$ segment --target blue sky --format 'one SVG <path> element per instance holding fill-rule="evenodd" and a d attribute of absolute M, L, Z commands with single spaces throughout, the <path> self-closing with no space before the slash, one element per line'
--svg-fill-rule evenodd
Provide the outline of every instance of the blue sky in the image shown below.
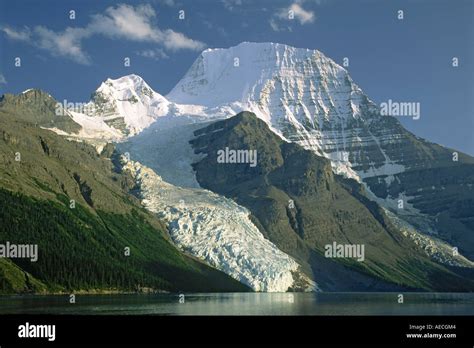
<path fill-rule="evenodd" d="M 0 93 L 18 93 L 28 88 L 37 87 L 47 91 L 59 100 L 86 101 L 98 85 L 108 77 L 116 78 L 131 73 L 139 74 L 158 92 L 165 94 L 176 84 L 202 50 L 207 47 L 229 47 L 244 41 L 268 41 L 284 43 L 299 47 L 318 49 L 340 64 L 345 56 L 349 58 L 349 70 L 356 83 L 377 103 L 391 100 L 421 102 L 421 117 L 418 121 L 403 117 L 402 123 L 415 134 L 435 142 L 461 150 L 474 156 L 474 0 L 399 0 L 395 1 L 363 0 L 167 0 L 120 2 L 85 0 L 0 1 Z M 290 21 L 285 15 L 289 8 L 294 9 L 295 19 Z M 123 67 L 124 56 L 131 58 L 131 67 Z M 400 9 L 404 11 L 404 20 L 398 20 L 396 12 Z M 21 67 L 14 67 L 14 57 L 21 57 Z M 459 57 L 459 66 L 455 68 L 451 65 L 453 57 Z M 178 19 L 180 9 L 185 11 L 185 20 Z M 68 13 L 74 9 L 76 18 L 71 20 Z"/>

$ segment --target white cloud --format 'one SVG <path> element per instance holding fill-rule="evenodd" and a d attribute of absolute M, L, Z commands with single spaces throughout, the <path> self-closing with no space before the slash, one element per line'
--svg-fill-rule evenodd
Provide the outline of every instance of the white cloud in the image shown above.
<path fill-rule="evenodd" d="M 289 13 L 291 12 L 294 16 L 294 18 L 298 20 L 302 25 L 314 22 L 315 18 L 314 12 L 305 10 L 301 5 L 297 3 L 292 3 L 288 8 L 284 9 L 282 9 L 278 12 L 277 17 L 281 19 L 289 20 Z"/>
<path fill-rule="evenodd" d="M 90 64 L 90 56 L 83 50 L 82 41 L 93 36 L 102 36 L 112 39 L 117 39 L 140 42 L 148 42 L 162 45 L 167 49 L 175 51 L 183 49 L 194 50 L 200 50 L 206 46 L 203 42 L 191 39 L 181 33 L 168 29 L 162 30 L 154 24 L 155 10 L 149 5 L 140 5 L 135 7 L 123 4 L 107 8 L 103 14 L 96 14 L 92 16 L 89 24 L 83 28 L 79 27 L 74 28 L 70 27 L 61 32 L 55 32 L 43 26 L 37 26 L 31 31 L 26 27 L 21 31 L 16 31 L 10 28 L 1 28 L 10 39 L 24 41 L 48 51 L 55 56 L 63 56 L 82 64 Z"/>
<path fill-rule="evenodd" d="M 93 33 L 103 35 L 115 39 L 125 39 L 133 41 L 154 42 L 162 45 L 171 50 L 189 49 L 194 50 L 199 50 L 204 48 L 205 44 L 199 41 L 191 39 L 183 34 L 170 29 L 162 30 L 152 24 L 153 19 L 156 15 L 154 9 L 149 5 L 142 5 L 135 7 L 123 4 L 116 7 L 109 7 L 106 11 L 106 15 L 95 15 L 92 22 L 87 29 Z"/>
<path fill-rule="evenodd" d="M 3 74 L 0 74 L 0 84 L 7 84 L 7 82 Z"/>
<path fill-rule="evenodd" d="M 296 3 L 295 3 L 291 5 L 291 10 L 293 10 L 295 14 L 295 17 L 299 20 L 301 24 L 312 23 L 313 23 L 316 17 L 315 16 L 313 11 L 306 11 L 306 10 L 302 8 L 302 6 Z"/>
<path fill-rule="evenodd" d="M 172 50 L 188 49 L 193 50 L 201 50 L 206 46 L 202 42 L 191 39 L 187 37 L 182 33 L 176 32 L 168 28 L 164 33 L 163 42 L 164 46 L 169 49 Z"/>
<path fill-rule="evenodd" d="M 164 50 L 160 48 L 155 48 L 157 49 L 148 49 L 137 52 L 138 55 L 143 57 L 148 58 L 155 60 L 168 59 L 169 57 Z"/>
<path fill-rule="evenodd" d="M 122 4 L 115 7 L 110 7 L 106 9 L 105 14 L 100 14 L 94 15 L 92 21 L 87 28 L 91 32 L 113 38 L 128 39 L 134 41 L 155 41 L 161 32 L 158 28 L 154 28 L 152 24 L 152 20 L 156 15 L 154 9 L 149 5 L 142 5 L 135 8 L 129 5 Z"/>
<path fill-rule="evenodd" d="M 90 58 L 83 50 L 81 44 L 82 40 L 91 34 L 84 29 L 78 28 L 68 28 L 61 33 L 57 33 L 42 26 L 38 26 L 34 28 L 35 41 L 35 45 L 50 52 L 54 56 L 64 56 L 69 58 L 78 63 L 85 64 L 90 64 Z"/>
<path fill-rule="evenodd" d="M 28 27 L 24 27 L 24 29 L 20 30 L 16 30 L 12 28 L 6 26 L 1 28 L 1 30 L 5 33 L 7 37 L 13 40 L 26 41 L 30 40 L 30 37 L 31 33 Z"/>
<path fill-rule="evenodd" d="M 305 10 L 302 6 L 303 1 L 302 0 L 292 3 L 288 8 L 280 8 L 269 21 L 271 28 L 275 31 L 281 31 L 285 29 L 278 25 L 278 21 L 285 21 L 296 20 L 302 25 L 308 24 L 314 22 L 316 18 L 314 11 Z"/>
<path fill-rule="evenodd" d="M 82 51 L 81 44 L 81 40 L 86 37 L 90 36 L 87 30 L 80 28 L 68 28 L 62 32 L 57 33 L 42 26 L 37 26 L 32 30 L 25 26 L 23 30 L 16 30 L 9 27 L 2 27 L 1 29 L 9 39 L 26 42 L 37 47 L 47 50 L 54 56 L 65 56 L 79 63 L 88 64 L 89 60 L 88 56 Z"/>
<path fill-rule="evenodd" d="M 242 4 L 242 0 L 221 0 L 222 3 L 225 8 L 230 11 L 234 10 L 237 6 L 241 6 Z"/>

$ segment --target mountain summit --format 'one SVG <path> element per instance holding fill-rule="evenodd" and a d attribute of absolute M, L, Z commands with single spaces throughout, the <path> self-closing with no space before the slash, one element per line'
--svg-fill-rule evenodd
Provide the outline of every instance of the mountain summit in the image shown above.
<path fill-rule="evenodd" d="M 150 125 L 154 121 L 156 117 L 166 113 L 168 104 L 165 98 L 155 91 L 138 75 L 132 74 L 114 80 L 109 78 L 101 84 L 92 96 L 91 102 L 93 106 L 94 114 L 103 117 L 106 123 L 110 126 L 121 131 L 126 135 L 133 135 L 138 133 Z"/>
<path fill-rule="evenodd" d="M 308 124 L 315 128 L 321 128 L 324 121 L 334 124 L 348 117 L 360 117 L 363 104 L 367 101 L 361 90 L 352 80 L 346 70 L 317 50 L 304 49 L 276 43 L 259 43 L 245 42 L 227 49 L 207 49 L 199 56 L 186 74 L 167 96 L 170 101 L 181 104 L 195 104 L 204 105 L 211 108 L 225 105 L 252 111 L 277 129 L 289 120 L 297 121 L 303 125 Z"/>

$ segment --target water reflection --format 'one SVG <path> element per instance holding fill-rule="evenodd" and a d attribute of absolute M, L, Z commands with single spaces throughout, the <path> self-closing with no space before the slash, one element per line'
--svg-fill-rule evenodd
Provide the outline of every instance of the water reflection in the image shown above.
<path fill-rule="evenodd" d="M 404 304 L 398 303 L 398 293 L 231 293 L 217 293 L 215 294 L 185 294 L 185 303 L 179 303 L 179 294 L 139 295 L 77 295 L 75 304 L 69 304 L 69 296 L 6 296 L 0 297 L 0 313 L 27 313 L 32 314 L 47 313 L 54 314 L 143 315 L 474 315 L 474 293 L 404 293 Z"/>

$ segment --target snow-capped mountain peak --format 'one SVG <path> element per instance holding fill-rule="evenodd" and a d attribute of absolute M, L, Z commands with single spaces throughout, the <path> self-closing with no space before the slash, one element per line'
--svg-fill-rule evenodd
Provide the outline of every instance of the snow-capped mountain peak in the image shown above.
<path fill-rule="evenodd" d="M 122 102 L 127 101 L 133 103 L 138 103 L 146 105 L 154 105 L 162 102 L 166 102 L 166 99 L 160 94 L 154 91 L 140 76 L 133 74 L 114 79 L 109 78 L 102 83 L 96 91 L 94 97 L 98 94 L 112 101 L 113 100 Z"/>
<path fill-rule="evenodd" d="M 289 139 L 288 127 L 303 131 L 308 126 L 315 130 L 330 129 L 344 125 L 367 114 L 366 109 L 375 107 L 352 80 L 346 70 L 317 50 L 293 47 L 283 44 L 268 42 L 261 43 L 243 42 L 234 47 L 206 49 L 198 57 L 185 75 L 166 97 L 154 91 L 140 76 L 133 74 L 114 79 L 109 78 L 102 83 L 93 95 L 91 102 L 92 112 L 84 112 L 88 116 L 94 116 L 104 121 L 114 132 L 119 131 L 123 136 L 136 135 L 161 116 L 185 116 L 202 120 L 231 117 L 241 111 L 251 111 L 268 123 L 273 130 L 285 139 Z"/>
<path fill-rule="evenodd" d="M 100 86 L 96 91 L 102 91 L 113 90 L 117 92 L 121 91 L 124 92 L 133 92 L 138 95 L 144 94 L 147 95 L 155 93 L 149 85 L 145 82 L 143 78 L 138 75 L 134 74 L 130 74 L 116 79 L 107 78 Z"/>
<path fill-rule="evenodd" d="M 88 106 L 88 116 L 100 117 L 107 125 L 119 131 L 124 135 L 133 135 L 138 133 L 149 126 L 158 117 L 167 113 L 168 109 L 168 102 L 163 96 L 156 92 L 138 75 L 132 74 L 115 79 L 108 78 L 106 81 L 102 82 L 98 89 L 93 93 L 92 98 Z"/>
<path fill-rule="evenodd" d="M 225 49 L 207 49 L 198 57 L 186 74 L 166 97 L 169 101 L 180 104 L 203 105 L 210 108 L 227 106 L 237 112 L 244 110 L 252 111 L 267 122 L 274 129 L 280 129 L 281 124 L 290 122 L 299 127 L 307 123 L 316 128 L 324 128 L 324 121 L 335 123 L 346 122 L 350 119 L 360 117 L 361 104 L 368 101 L 359 87 L 354 83 L 345 69 L 317 50 L 297 48 L 282 44 L 268 42 L 262 43 L 244 42 L 236 46 Z"/>

